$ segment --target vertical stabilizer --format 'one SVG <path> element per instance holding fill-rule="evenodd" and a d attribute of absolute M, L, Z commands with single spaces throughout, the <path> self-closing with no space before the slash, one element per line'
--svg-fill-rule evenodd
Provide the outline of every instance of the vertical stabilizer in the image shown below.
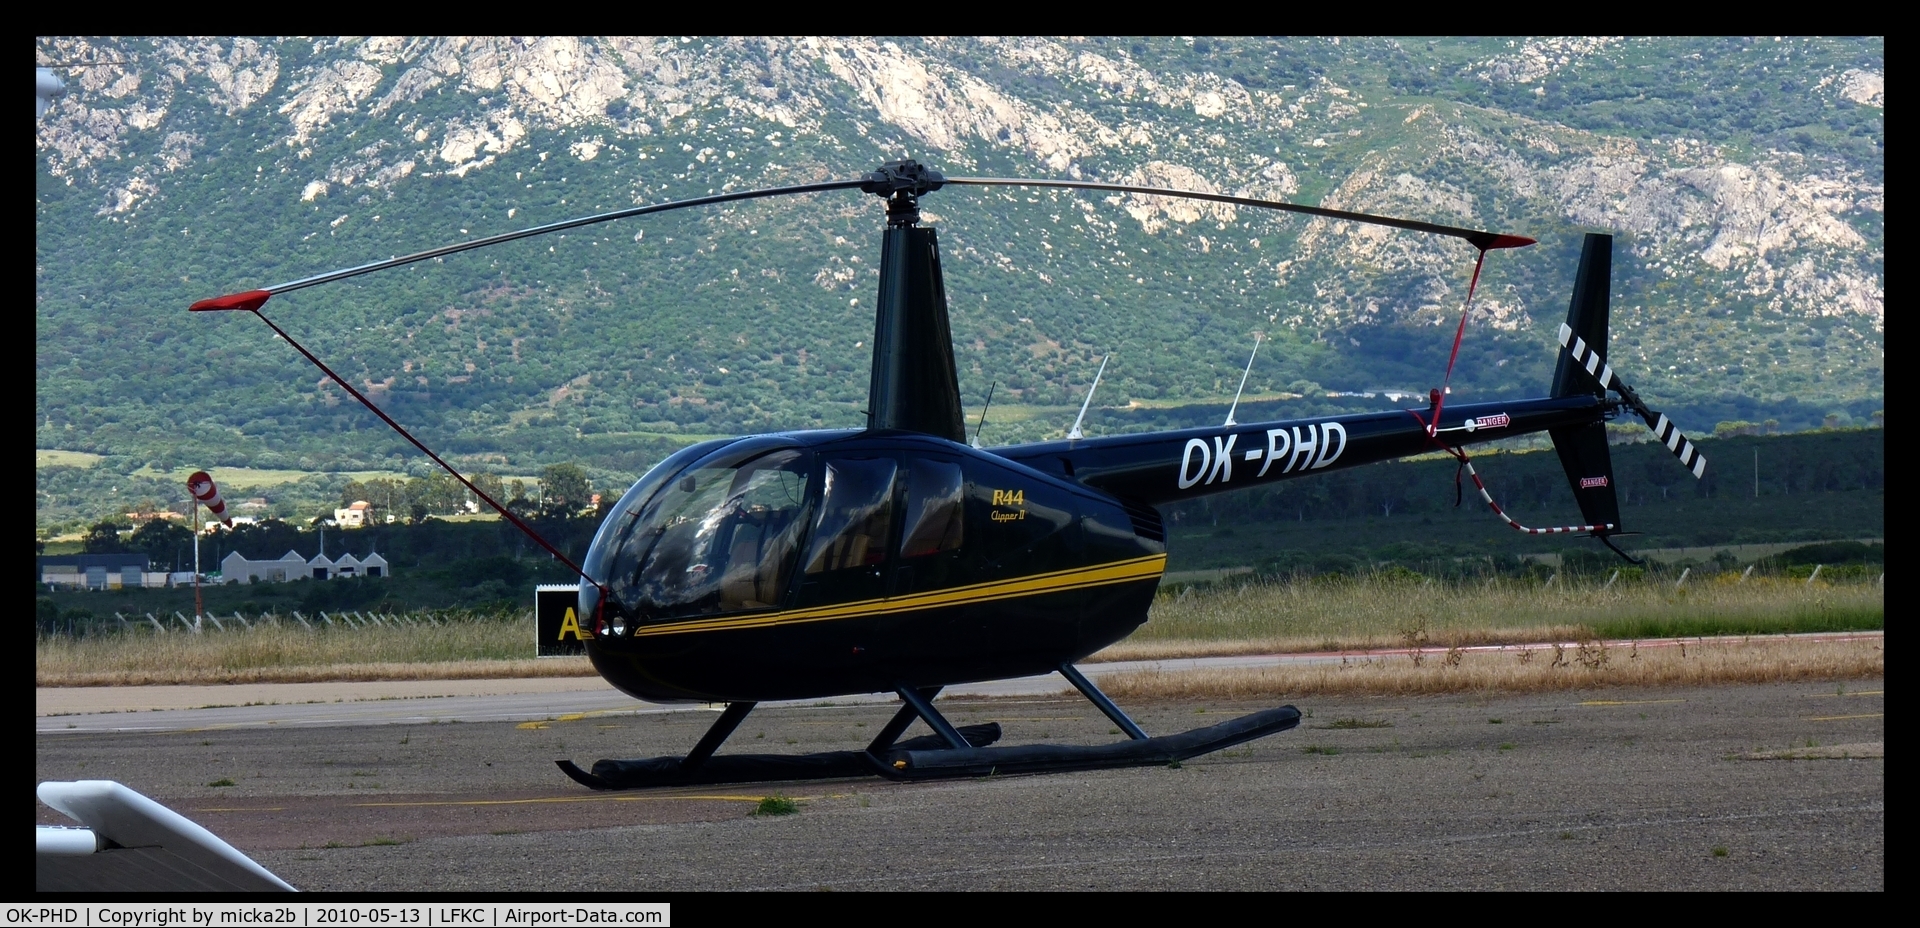
<path fill-rule="evenodd" d="M 1604 357 L 1608 340 L 1612 235 L 1589 232 L 1585 237 L 1565 328 L 1571 331 L 1572 344 L 1585 350 L 1561 351 L 1552 386 L 1553 397 L 1587 394 L 1604 394 L 1607 386 L 1597 373 L 1577 361 L 1576 357 Z M 1594 525 L 1620 524 L 1616 487 L 1604 421 L 1581 426 L 1549 432 L 1585 521 Z"/>
<path fill-rule="evenodd" d="M 1612 235 L 1598 233 L 1586 234 L 1576 276 L 1566 324 L 1575 338 L 1595 355 L 1605 357 L 1607 353 L 1610 304 L 1611 250 Z M 1555 372 L 1551 395 L 1555 397 L 1604 393 L 1606 385 L 1566 353 L 1561 353 Z"/>

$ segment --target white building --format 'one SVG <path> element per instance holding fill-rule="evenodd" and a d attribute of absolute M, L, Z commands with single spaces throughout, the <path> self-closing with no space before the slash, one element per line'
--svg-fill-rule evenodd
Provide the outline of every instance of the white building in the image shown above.
<path fill-rule="evenodd" d="M 236 551 L 228 554 L 220 561 L 223 582 L 247 584 L 257 581 L 264 582 L 282 582 L 310 577 L 306 559 L 290 550 L 277 559 L 256 561 L 245 558 Z"/>
<path fill-rule="evenodd" d="M 257 561 L 246 559 L 234 551 L 221 560 L 221 568 L 224 582 L 247 584 L 254 582 L 282 582 L 301 579 L 331 579 L 337 577 L 383 577 L 389 575 L 389 564 L 385 558 L 371 551 L 365 558 L 357 558 L 350 554 L 344 554 L 337 560 L 328 557 L 322 552 L 309 560 L 290 550 L 278 559 Z"/>
<path fill-rule="evenodd" d="M 352 503 L 347 507 L 334 510 L 334 522 L 338 525 L 345 528 L 361 528 L 370 523 L 372 507 L 367 501 L 359 500 Z"/>

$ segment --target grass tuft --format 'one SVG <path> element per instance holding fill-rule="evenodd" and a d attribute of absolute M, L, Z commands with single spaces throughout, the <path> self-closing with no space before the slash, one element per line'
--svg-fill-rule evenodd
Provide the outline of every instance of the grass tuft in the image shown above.
<path fill-rule="evenodd" d="M 761 798 L 751 814 L 755 816 L 782 816 L 796 814 L 799 810 L 798 804 L 794 799 L 777 795 L 769 795 Z"/>

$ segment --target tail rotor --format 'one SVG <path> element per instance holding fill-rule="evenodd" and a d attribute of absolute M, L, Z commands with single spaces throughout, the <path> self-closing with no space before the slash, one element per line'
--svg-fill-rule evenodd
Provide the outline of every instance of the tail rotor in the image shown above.
<path fill-rule="evenodd" d="M 1617 392 L 1627 406 L 1639 416 L 1656 436 L 1697 479 L 1703 478 L 1707 461 L 1692 441 L 1682 434 L 1666 415 L 1648 407 L 1633 388 L 1620 379 L 1602 357 L 1564 322 L 1558 332 L 1559 342 L 1569 353 L 1574 362 L 1593 376 L 1603 388 Z"/>
<path fill-rule="evenodd" d="M 1696 478 L 1703 478 L 1707 462 L 1698 449 L 1665 415 L 1648 407 L 1635 390 L 1620 379 L 1606 360 L 1609 331 L 1612 235 L 1589 233 L 1584 243 L 1567 320 L 1558 328 L 1558 343 L 1566 350 L 1555 371 L 1552 394 L 1557 397 L 1615 391 L 1626 406 L 1636 413 L 1663 443 Z"/>

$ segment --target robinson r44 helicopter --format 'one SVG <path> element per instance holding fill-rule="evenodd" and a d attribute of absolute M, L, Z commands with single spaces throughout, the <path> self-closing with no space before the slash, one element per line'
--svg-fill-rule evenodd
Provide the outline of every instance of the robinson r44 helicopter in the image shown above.
<path fill-rule="evenodd" d="M 1471 475 L 1462 446 L 1544 431 L 1550 435 L 1587 525 L 1529 529 L 1500 511 L 1475 475 L 1483 500 L 1522 532 L 1586 534 L 1609 545 L 1621 528 L 1604 422 L 1627 409 L 1637 414 L 1698 478 L 1706 462 L 1664 416 L 1651 410 L 1606 364 L 1611 237 L 1586 236 L 1550 396 L 1449 406 L 1439 388 L 1420 409 L 1122 435 L 978 449 L 967 444 L 936 231 L 919 224 L 918 199 L 947 186 L 1035 186 L 1196 198 L 1458 238 L 1485 252 L 1533 244 L 1529 238 L 1238 196 L 1087 181 L 947 177 L 912 161 L 897 161 L 855 179 L 728 193 L 615 211 L 474 240 L 195 303 L 192 311 L 252 311 L 326 374 L 506 518 L 547 544 L 260 312 L 273 295 L 512 240 L 657 212 L 768 197 L 857 189 L 886 200 L 866 428 L 775 433 L 700 442 L 674 452 L 643 475 L 610 511 L 581 565 L 546 547 L 581 575 L 578 610 L 591 634 L 585 648 L 595 668 L 616 688 L 643 700 L 726 703 L 726 710 L 686 756 L 558 764 L 575 780 L 597 789 L 874 775 L 901 780 L 1165 764 L 1293 728 L 1301 713 L 1287 705 L 1181 734 L 1149 736 L 1074 666 L 1145 622 L 1167 558 L 1159 507 L 1201 496 L 1438 450 L 1454 454 Z M 1115 723 L 1128 739 L 1100 746 L 998 746 L 997 724 L 956 728 L 932 704 L 945 686 L 1058 672 Z M 877 692 L 898 694 L 901 708 L 865 750 L 802 755 L 716 755 L 717 748 L 758 703 Z M 934 734 L 899 740 L 917 718 Z"/>

